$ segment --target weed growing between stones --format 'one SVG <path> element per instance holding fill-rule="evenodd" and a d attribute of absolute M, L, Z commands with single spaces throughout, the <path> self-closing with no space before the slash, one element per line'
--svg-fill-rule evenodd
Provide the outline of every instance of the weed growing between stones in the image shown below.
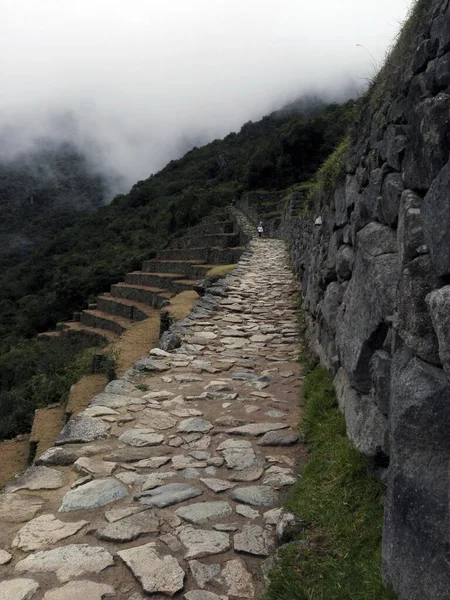
<path fill-rule="evenodd" d="M 301 426 L 308 445 L 309 460 L 298 483 L 293 488 L 286 507 L 300 516 L 303 525 L 293 542 L 279 549 L 280 561 L 270 576 L 270 585 L 263 600 L 391 600 L 395 598 L 392 592 L 383 588 L 381 577 L 381 547 L 384 489 L 381 483 L 367 475 L 367 460 L 351 445 L 346 436 L 345 419 L 339 410 L 330 377 L 323 367 L 317 366 L 306 375 L 304 390 L 306 404 L 303 414 Z"/>

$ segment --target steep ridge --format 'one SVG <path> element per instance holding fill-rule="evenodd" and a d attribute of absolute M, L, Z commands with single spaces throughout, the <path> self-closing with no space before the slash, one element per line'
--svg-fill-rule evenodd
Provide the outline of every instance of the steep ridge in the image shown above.
<path fill-rule="evenodd" d="M 171 353 L 155 348 L 120 379 L 112 382 L 92 400 L 85 412 L 65 426 L 54 447 L 41 456 L 37 464 L 12 483 L 0 497 L 0 597 L 4 600 L 97 599 L 112 596 L 118 600 L 142 600 L 142 590 L 156 599 L 168 596 L 188 600 L 216 600 L 254 598 L 263 588 L 263 573 L 259 568 L 272 553 L 290 517 L 279 509 L 285 492 L 296 480 L 295 471 L 302 454 L 295 429 L 299 388 L 298 341 L 294 305 L 295 283 L 287 264 L 283 241 L 254 239 L 233 273 L 209 291 L 184 321 L 176 325 L 168 335 L 178 338 L 179 347 Z"/>
<path fill-rule="evenodd" d="M 385 583 L 393 588 L 400 600 L 449 600 L 450 570 L 448 558 L 450 382 L 450 198 L 450 6 L 448 0 L 420 0 L 416 5 L 391 55 L 359 107 L 360 115 L 352 133 L 321 170 L 315 184 L 313 197 L 297 192 L 285 198 L 287 206 L 277 231 L 288 241 L 292 265 L 299 278 L 309 327 L 310 345 L 332 375 L 351 442 L 372 461 L 374 470 L 387 484 L 383 541 L 383 572 Z"/>

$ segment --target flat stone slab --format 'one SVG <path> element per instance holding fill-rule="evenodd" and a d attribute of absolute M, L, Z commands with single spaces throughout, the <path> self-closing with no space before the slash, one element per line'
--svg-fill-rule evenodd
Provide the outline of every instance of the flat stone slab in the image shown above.
<path fill-rule="evenodd" d="M 87 510 L 97 508 L 123 498 L 128 495 L 128 489 L 113 477 L 101 480 L 94 480 L 68 492 L 64 497 L 59 512 L 67 512 L 79 510 Z"/>
<path fill-rule="evenodd" d="M 227 449 L 245 449 L 252 448 L 252 444 L 250 441 L 237 439 L 227 439 L 218 446 L 216 450 L 221 451 Z"/>
<path fill-rule="evenodd" d="M 98 406 L 91 406 L 85 409 L 79 416 L 88 417 L 92 417 L 92 418 L 104 416 L 116 416 L 120 413 L 110 407 L 102 406 Z"/>
<path fill-rule="evenodd" d="M 164 430 L 172 428 L 176 425 L 177 421 L 173 416 L 166 412 L 159 410 L 153 410 L 148 408 L 143 410 L 139 417 L 138 426 L 144 428 L 152 428 L 158 430 Z"/>
<path fill-rule="evenodd" d="M 109 477 L 117 466 L 115 462 L 112 462 L 95 459 L 92 459 L 88 457 L 80 457 L 74 464 L 75 469 L 79 472 L 91 475 L 95 477 Z"/>
<path fill-rule="evenodd" d="M 133 428 L 126 431 L 119 437 L 119 441 L 128 445 L 136 447 L 153 446 L 160 445 L 164 440 L 164 435 L 157 433 L 152 428 Z"/>
<path fill-rule="evenodd" d="M 60 582 L 66 582 L 89 573 L 98 574 L 106 568 L 114 564 L 113 558 L 109 552 L 101 547 L 90 546 L 89 544 L 74 544 L 47 551 L 42 551 L 32 554 L 20 561 L 15 566 L 15 571 L 19 573 L 54 573 Z"/>
<path fill-rule="evenodd" d="M 229 595 L 233 597 L 246 598 L 254 599 L 255 591 L 253 584 L 252 576 L 247 569 L 243 560 L 235 559 L 227 562 L 224 567 L 221 574 L 226 586 L 226 590 Z"/>
<path fill-rule="evenodd" d="M 48 591 L 44 596 L 42 600 L 78 600 L 82 599 L 89 600 L 102 600 L 107 597 L 116 595 L 113 587 L 109 585 L 83 580 L 78 580 L 76 581 L 70 582 L 59 588 Z"/>
<path fill-rule="evenodd" d="M 22 494 L 12 493 L 2 493 L 0 496 L 0 520 L 12 523 L 20 523 L 32 519 L 44 504 L 44 499 L 36 496 L 30 496 Z"/>
<path fill-rule="evenodd" d="M 279 488 L 286 486 L 294 485 L 297 480 L 290 469 L 274 466 L 267 469 L 265 479 L 264 477 L 263 484 L 269 485 L 278 489 Z"/>
<path fill-rule="evenodd" d="M 174 471 L 170 471 L 168 472 L 161 472 L 153 473 L 149 475 L 142 475 L 143 480 L 142 485 L 142 491 L 149 490 L 160 486 L 164 484 L 166 480 L 172 478 L 178 474 Z"/>
<path fill-rule="evenodd" d="M 102 525 L 96 530 L 96 535 L 99 539 L 107 541 L 113 541 L 121 543 L 132 541 L 145 534 L 152 533 L 157 533 L 159 530 L 159 519 L 153 511 L 147 510 L 124 518 L 115 522 Z"/>
<path fill-rule="evenodd" d="M 204 433 L 208 433 L 213 427 L 212 423 L 208 421 L 198 417 L 194 417 L 181 421 L 177 429 L 178 433 L 189 433 L 193 432 Z"/>
<path fill-rule="evenodd" d="M 205 468 L 207 465 L 206 461 L 197 460 L 197 459 L 191 456 L 187 455 L 176 455 L 172 457 L 172 467 L 178 470 L 189 468 Z"/>
<path fill-rule="evenodd" d="M 227 433 L 236 435 L 240 435 L 259 436 L 264 434 L 268 432 L 287 428 L 289 425 L 281 423 L 266 423 L 254 423 L 237 427 L 227 430 Z"/>
<path fill-rule="evenodd" d="M 4 550 L 0 549 L 0 565 L 4 565 L 10 562 L 12 558 L 12 555 L 8 552 Z"/>
<path fill-rule="evenodd" d="M 153 457 L 167 454 L 167 448 L 153 447 L 139 447 L 130 446 L 122 448 L 118 448 L 103 457 L 105 460 L 123 463 L 133 462 L 147 459 Z"/>
<path fill-rule="evenodd" d="M 283 412 L 278 410 L 271 410 L 264 413 L 265 415 L 270 417 L 273 418 L 282 418 L 286 416 L 286 413 Z"/>
<path fill-rule="evenodd" d="M 176 515 L 186 521 L 193 524 L 203 524 L 231 515 L 233 511 L 229 503 L 220 501 L 214 502 L 204 502 L 194 503 L 187 506 L 178 508 L 175 512 Z"/>
<path fill-rule="evenodd" d="M 74 443 L 86 443 L 108 437 L 111 426 L 100 420 L 88 417 L 76 417 L 73 419 L 69 420 L 57 438 L 55 442 L 56 445 L 60 445 Z"/>
<path fill-rule="evenodd" d="M 202 495 L 202 491 L 187 483 L 174 483 L 164 485 L 137 495 L 135 498 L 139 500 L 142 504 L 162 508 L 188 500 Z"/>
<path fill-rule="evenodd" d="M 181 542 L 185 547 L 187 551 L 184 557 L 187 560 L 195 558 L 200 558 L 221 553 L 231 548 L 230 540 L 228 534 L 222 532 L 207 530 L 195 529 L 190 526 L 182 526 L 176 531 Z"/>
<path fill-rule="evenodd" d="M 171 460 L 171 454 L 166 456 L 156 457 L 152 457 L 147 459 L 139 460 L 134 466 L 141 468 L 147 468 L 156 469 L 165 464 Z"/>
<path fill-rule="evenodd" d="M 20 578 L 18 579 L 6 580 L 0 582 L 0 598 L 3 600 L 30 600 L 38 589 L 40 585 L 32 579 Z"/>
<path fill-rule="evenodd" d="M 44 465 L 45 466 L 65 466 L 73 464 L 77 460 L 78 456 L 76 452 L 68 450 L 62 447 L 53 447 L 48 449 L 35 461 L 35 465 L 38 466 Z"/>
<path fill-rule="evenodd" d="M 67 483 L 67 477 L 60 471 L 44 466 L 29 467 L 24 474 L 16 479 L 6 489 L 7 493 L 13 492 L 24 489 L 31 490 L 59 489 Z"/>
<path fill-rule="evenodd" d="M 172 410 L 169 412 L 173 415 L 182 418 L 193 417 L 198 416 L 202 416 L 203 412 L 201 410 L 194 408 L 187 408 L 181 407 Z"/>
<path fill-rule="evenodd" d="M 86 521 L 70 522 L 66 523 L 59 520 L 52 514 L 47 514 L 35 518 L 30 521 L 20 529 L 16 536 L 11 544 L 12 548 L 19 548 L 27 552 L 42 549 L 56 544 L 60 541 L 73 535 L 89 523 Z"/>
<path fill-rule="evenodd" d="M 218 582 L 220 576 L 221 570 L 221 565 L 217 563 L 207 564 L 201 562 L 197 560 L 190 560 L 189 563 L 189 567 L 192 574 L 198 586 L 203 589 L 209 582 L 214 581 Z"/>
<path fill-rule="evenodd" d="M 276 504 L 278 501 L 278 493 L 270 487 L 266 486 L 250 486 L 234 489 L 231 493 L 231 498 L 237 502 L 240 502 L 254 506 L 270 506 Z"/>
<path fill-rule="evenodd" d="M 89 404 L 90 407 L 95 406 L 102 406 L 112 408 L 112 409 L 141 404 L 143 406 L 146 402 L 144 399 L 136 397 L 123 395 L 122 394 L 108 393 L 104 392 L 97 395 L 93 398 Z M 133 385 L 133 389 L 135 389 Z"/>
<path fill-rule="evenodd" d="M 215 478 L 200 478 L 200 481 L 210 489 L 216 493 L 220 493 L 228 490 L 233 488 L 238 484 L 234 483 L 230 483 L 229 481 Z"/>
<path fill-rule="evenodd" d="M 250 482 L 258 480 L 264 472 L 264 468 L 255 468 L 251 469 L 238 471 L 234 471 L 230 474 L 229 479 L 230 481 L 241 482 Z"/>
<path fill-rule="evenodd" d="M 170 369 L 168 364 L 161 360 L 155 360 L 145 357 L 143 357 L 136 362 L 133 366 L 133 370 L 140 372 L 147 372 L 151 373 L 156 372 L 164 372 Z"/>
<path fill-rule="evenodd" d="M 228 596 L 218 596 L 217 594 L 204 590 L 192 590 L 194 591 L 187 592 L 184 596 L 185 600 L 228 600 Z"/>
<path fill-rule="evenodd" d="M 185 573 L 175 558 L 171 556 L 165 556 L 161 558 L 156 552 L 154 543 L 150 543 L 145 545 L 116 552 L 140 582 L 145 592 L 152 594 L 160 593 L 165 594 L 171 597 L 183 588 L 184 584 Z"/>
<path fill-rule="evenodd" d="M 248 524 L 243 527 L 242 532 L 234 534 L 233 544 L 236 551 L 258 556 L 268 556 L 274 552 L 275 548 L 275 543 L 270 533 L 258 525 Z"/>
<path fill-rule="evenodd" d="M 299 436 L 295 434 L 287 432 L 275 431 L 271 431 L 264 434 L 262 438 L 258 441 L 258 445 L 263 446 L 289 446 L 298 442 Z"/>
<path fill-rule="evenodd" d="M 237 504 L 235 509 L 237 514 L 238 514 L 245 517 L 245 518 L 253 520 L 259 518 L 260 514 L 257 510 L 253 509 L 249 506 L 244 504 Z"/>
<path fill-rule="evenodd" d="M 233 448 L 223 450 L 223 455 L 228 469 L 233 469 L 237 471 L 246 471 L 250 469 L 254 469 L 261 468 L 265 463 L 265 458 L 256 454 L 252 448 L 245 449 Z"/>

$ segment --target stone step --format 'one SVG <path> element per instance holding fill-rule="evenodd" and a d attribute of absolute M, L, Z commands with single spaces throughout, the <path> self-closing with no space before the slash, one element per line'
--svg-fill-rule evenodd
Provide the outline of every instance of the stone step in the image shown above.
<path fill-rule="evenodd" d="M 245 250 L 245 246 L 238 246 L 230 248 L 209 248 L 209 262 L 215 265 L 224 265 L 235 264 L 239 261 L 240 257 Z"/>
<path fill-rule="evenodd" d="M 167 290 L 150 286 L 121 282 L 111 286 L 111 295 L 117 298 L 127 299 L 142 303 L 155 308 L 160 308 L 167 305 L 170 299 L 174 294 Z"/>
<path fill-rule="evenodd" d="M 192 289 L 196 280 L 187 279 L 183 274 L 156 273 L 152 273 L 140 271 L 127 273 L 125 277 L 125 283 L 129 283 L 135 285 L 142 285 L 150 287 L 155 287 L 159 289 L 165 289 L 171 292 L 176 293 Z M 170 277 L 170 275 L 175 275 L 174 277 Z"/>
<path fill-rule="evenodd" d="M 221 264 L 233 264 L 237 263 L 241 255 L 245 249 L 243 245 L 230 248 L 217 247 L 203 248 L 167 249 L 160 251 L 158 258 L 160 260 L 193 260 L 198 259 L 206 264 L 208 262 L 214 265 Z"/>
<path fill-rule="evenodd" d="M 129 329 L 134 325 L 132 320 L 116 315 L 112 315 L 99 310 L 84 310 L 81 314 L 81 323 L 89 327 L 108 330 L 121 335 L 128 329 Z"/>
<path fill-rule="evenodd" d="M 198 225 L 191 228 L 186 232 L 186 236 L 192 237 L 197 235 L 218 234 L 222 234 L 233 233 L 234 229 L 234 225 L 233 221 L 229 220 L 220 221 L 203 222 Z"/>
<path fill-rule="evenodd" d="M 172 240 L 170 247 L 173 249 L 186 249 L 197 248 L 200 246 L 206 246 L 207 248 L 216 247 L 228 248 L 239 244 L 239 233 L 208 234 L 187 236 L 180 237 L 182 238 Z"/>
<path fill-rule="evenodd" d="M 104 294 L 97 298 L 97 310 L 105 312 L 109 314 L 121 316 L 131 320 L 132 321 L 141 321 L 147 319 L 151 313 L 151 308 L 149 305 L 133 300 L 115 297 L 110 294 Z"/>
<path fill-rule="evenodd" d="M 158 259 L 165 260 L 178 260 L 180 261 L 185 260 L 201 262 L 208 262 L 208 247 L 199 247 L 197 248 L 187 248 L 179 249 L 169 248 L 162 250 L 158 252 Z"/>
<path fill-rule="evenodd" d="M 212 266 L 201 261 L 191 260 L 174 260 L 152 259 L 153 260 L 144 261 L 142 265 L 142 271 L 154 273 L 166 273 L 179 274 L 181 279 L 185 277 L 194 279 L 204 275 L 205 270 L 209 270 Z"/>
<path fill-rule="evenodd" d="M 99 343 L 106 341 L 111 343 L 112 342 L 119 338 L 119 334 L 112 331 L 87 326 L 78 321 L 68 321 L 56 324 L 59 331 L 55 332 L 59 335 L 70 336 L 87 336 L 97 338 Z"/>

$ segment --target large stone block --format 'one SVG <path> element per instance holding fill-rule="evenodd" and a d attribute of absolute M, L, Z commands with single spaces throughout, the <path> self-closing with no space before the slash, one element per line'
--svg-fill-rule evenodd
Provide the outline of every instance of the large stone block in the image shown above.
<path fill-rule="evenodd" d="M 383 182 L 381 196 L 379 202 L 377 213 L 380 221 L 390 226 L 395 226 L 397 223 L 401 196 L 404 189 L 402 179 L 402 175 L 399 173 L 389 173 L 385 178 Z"/>
<path fill-rule="evenodd" d="M 408 347 L 414 350 L 420 357 L 429 362 L 439 364 L 438 342 L 428 310 L 425 299 L 427 295 L 438 286 L 438 281 L 433 272 L 430 255 L 422 255 L 407 264 L 402 270 L 398 287 L 397 312 L 397 331 Z"/>
<path fill-rule="evenodd" d="M 410 190 L 405 190 L 402 194 L 400 203 L 397 236 L 399 260 L 401 266 L 417 257 L 419 248 L 424 246 L 424 237 L 421 216 L 421 210 L 422 198 Z"/>
<path fill-rule="evenodd" d="M 386 160 L 388 165 L 397 171 L 401 171 L 401 166 L 405 152 L 407 139 L 406 132 L 407 130 L 405 126 L 392 124 L 388 126 L 384 135 L 383 142 L 381 146 L 381 156 L 383 160 Z"/>
<path fill-rule="evenodd" d="M 342 302 L 344 294 L 344 289 L 342 285 L 337 282 L 332 282 L 327 288 L 325 294 L 322 307 L 322 316 L 329 330 L 334 333 L 336 332 L 336 320 L 339 308 Z"/>
<path fill-rule="evenodd" d="M 426 301 L 431 317 L 434 328 L 437 335 L 439 348 L 439 357 L 448 376 L 450 377 L 450 286 L 446 286 L 432 292 L 426 296 Z"/>
<path fill-rule="evenodd" d="M 339 249 L 336 256 L 336 271 L 339 281 L 345 281 L 350 279 L 352 274 L 354 261 L 354 253 L 353 248 L 349 245 L 342 245 Z"/>
<path fill-rule="evenodd" d="M 391 461 L 385 512 L 383 543 L 383 570 L 385 581 L 393 586 L 399 600 L 447 600 L 450 588 L 450 570 L 448 558 L 448 528 L 449 506 L 448 502 L 450 438 L 448 434 L 450 427 L 450 386 L 443 371 L 425 363 L 407 351 L 401 350 L 394 356 L 392 368 L 390 418 L 391 442 Z"/>
<path fill-rule="evenodd" d="M 370 368 L 373 386 L 372 395 L 373 399 L 383 415 L 388 416 L 389 410 L 390 388 L 391 357 L 385 350 L 380 350 L 375 352 L 370 362 Z"/>
<path fill-rule="evenodd" d="M 374 352 L 382 346 L 387 329 L 386 318 L 393 314 L 398 276 L 398 258 L 395 232 L 388 227 L 377 223 L 370 223 L 357 235 L 357 248 L 352 277 L 347 287 L 337 320 L 337 331 L 336 342 L 340 360 L 347 372 L 353 386 L 360 392 L 368 394 L 372 386 L 369 363 Z"/>
<path fill-rule="evenodd" d="M 449 129 L 450 95 L 440 92 L 437 96 L 425 100 L 413 109 L 410 116 L 410 132 L 409 141 L 403 163 L 404 181 L 405 186 L 415 190 L 427 190 L 435 178 L 448 160 L 449 150 L 449 144 L 448 133 Z"/>
<path fill-rule="evenodd" d="M 425 238 L 426 242 L 430 249 L 434 269 L 438 276 L 450 275 L 450 160 L 442 169 L 432 184 L 425 197 L 422 204 L 422 220 Z"/>
<path fill-rule="evenodd" d="M 339 406 L 344 413 L 348 437 L 359 451 L 366 456 L 370 458 L 375 458 L 388 453 L 387 442 L 388 421 L 379 409 L 370 396 L 361 396 L 351 385 L 345 373 L 344 369 L 340 368 L 335 378 L 334 383 L 337 395 Z"/>

